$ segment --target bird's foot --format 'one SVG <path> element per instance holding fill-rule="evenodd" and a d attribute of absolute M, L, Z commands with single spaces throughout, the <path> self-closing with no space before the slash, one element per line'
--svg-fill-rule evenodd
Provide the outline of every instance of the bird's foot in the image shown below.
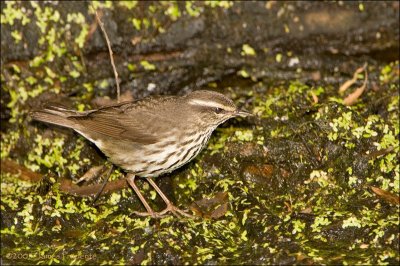
<path fill-rule="evenodd" d="M 197 218 L 197 216 L 192 215 L 183 210 L 180 209 L 171 203 L 166 205 L 168 206 L 160 213 L 165 213 L 170 212 L 174 214 L 176 216 L 180 218 L 182 218 L 182 216 L 189 218 L 193 218 L 191 219 Z"/>
<path fill-rule="evenodd" d="M 183 210 L 180 209 L 171 203 L 167 205 L 167 206 L 165 209 L 159 212 L 151 211 L 146 212 L 142 212 L 134 211 L 134 215 L 135 214 L 139 216 L 150 216 L 153 218 L 162 218 L 166 216 L 167 216 L 168 212 L 170 212 L 176 216 L 176 217 L 181 218 L 185 217 L 195 219 L 193 218 L 197 218 L 197 216 L 192 215 Z"/>

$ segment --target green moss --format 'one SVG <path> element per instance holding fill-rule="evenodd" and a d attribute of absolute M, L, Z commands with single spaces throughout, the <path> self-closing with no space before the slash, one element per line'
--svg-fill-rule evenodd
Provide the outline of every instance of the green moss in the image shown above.
<path fill-rule="evenodd" d="M 275 61 L 278 63 L 281 63 L 283 56 L 281 53 L 277 53 L 275 57 Z"/>
<path fill-rule="evenodd" d="M 142 22 L 140 19 L 134 18 L 132 19 L 132 23 L 136 30 L 141 30 L 141 26 Z"/>
<path fill-rule="evenodd" d="M 243 69 L 239 71 L 238 70 L 237 74 L 242 77 L 245 78 L 249 78 L 250 76 L 250 74 L 245 70 Z"/>
<path fill-rule="evenodd" d="M 176 21 L 181 15 L 181 11 L 180 11 L 178 6 L 176 2 L 164 2 L 163 4 L 167 6 L 167 9 L 165 11 L 165 15 L 169 16 L 171 20 Z"/>
<path fill-rule="evenodd" d="M 112 1 L 106 1 L 102 2 L 96 1 L 92 1 L 91 4 L 89 11 L 90 14 L 94 14 L 96 10 L 107 9 L 113 9 L 113 5 Z"/>
<path fill-rule="evenodd" d="M 141 66 L 146 70 L 148 71 L 152 71 L 156 70 L 156 66 L 155 65 L 150 63 L 146 60 L 142 60 L 144 61 L 140 61 Z"/>
<path fill-rule="evenodd" d="M 12 132 L 8 132 L 8 133 L 5 137 L 1 139 L 1 150 L 0 157 L 2 160 L 8 157 L 9 157 L 10 153 L 15 147 L 19 139 L 20 133 L 17 131 L 10 131 Z"/>
<path fill-rule="evenodd" d="M 62 172 L 67 161 L 63 156 L 64 144 L 64 139 L 60 138 L 55 138 L 51 140 L 48 138 L 43 139 L 41 135 L 37 135 L 35 139 L 35 143 L 34 148 L 32 152 L 28 154 L 27 159 L 25 165 L 32 170 L 35 171 L 39 170 L 40 166 L 44 166 L 48 168 L 55 168 L 57 172 Z"/>
<path fill-rule="evenodd" d="M 21 4 L 14 1 L 9 1 L 6 3 L 6 7 L 2 9 L 1 18 L 1 24 L 8 24 L 12 27 L 14 25 L 14 21 L 20 21 L 23 26 L 27 24 L 31 21 L 27 14 L 25 9 L 17 8 Z"/>
<path fill-rule="evenodd" d="M 257 259 L 266 264 L 274 263 L 276 258 L 297 256 L 315 264 L 382 264 L 398 261 L 398 208 L 377 197 L 368 187 L 375 186 L 394 194 L 399 193 L 398 135 L 399 131 L 398 87 L 397 62 L 380 67 L 369 77 L 379 79 L 380 93 L 368 89 L 355 107 L 342 106 L 342 96 L 332 87 L 316 81 L 314 87 L 294 80 L 286 84 L 261 82 L 247 85 L 244 89 L 253 91 L 247 94 L 235 86 L 235 101 L 244 102 L 245 97 L 253 99 L 249 108 L 259 116 L 245 123 L 237 121 L 218 129 L 213 135 L 208 146 L 194 162 L 171 174 L 173 185 L 171 199 L 179 206 L 189 206 L 191 202 L 224 191 L 228 193 L 228 210 L 224 216 L 216 220 L 180 220 L 170 215 L 158 221 L 133 215 L 131 211 L 143 208 L 131 189 L 125 189 L 100 198 L 95 206 L 90 199 L 68 195 L 60 191 L 59 182 L 54 176 L 66 176 L 65 169 L 75 178 L 87 167 L 98 162 L 85 152 L 89 142 L 81 138 L 66 139 L 55 130 L 51 139 L 44 137 L 39 129 L 27 130 L 27 102 L 45 92 L 68 92 L 75 83 L 82 89 L 76 97 L 75 107 L 79 110 L 87 110 L 95 88 L 102 92 L 111 85 L 108 79 L 81 82 L 88 78 L 76 49 L 82 48 L 89 25 L 82 13 L 70 14 L 66 19 L 49 5 L 37 3 L 30 4 L 33 18 L 29 18 L 20 8 L 20 2 L 7 2 L 2 12 L 2 25 L 24 24 L 29 19 L 38 23 L 41 54 L 32 60 L 29 68 L 14 64 L 5 68 L 7 75 L 2 72 L 2 88 L 9 96 L 4 104 L 10 111 L 10 127 L 2 136 L 1 159 L 15 157 L 37 172 L 52 173 L 41 182 L 48 187 L 48 193 L 40 192 L 33 183 L 21 181 L 15 175 L 1 174 L 2 239 L 13 244 L 12 252 L 31 255 L 28 259 L 17 261 L 22 263 L 99 264 L 132 263 L 132 258 L 144 258 L 139 264 L 241 264 Z M 210 8 L 230 8 L 235 2 L 219 1 L 208 2 L 154 3 L 143 9 L 143 16 L 127 19 L 138 31 L 155 30 L 162 33 L 161 19 L 177 20 L 184 16 L 197 16 Z M 273 173 L 261 173 L 257 183 L 247 180 L 242 168 L 249 163 L 256 168 L 265 163 L 273 166 Z M 137 2 L 92 2 L 93 7 L 113 10 L 119 7 L 136 11 Z M 137 181 L 154 206 L 161 202 L 145 182 Z M 254 69 L 243 69 L 237 74 L 250 82 L 256 76 Z M 370 111 L 377 96 L 382 97 L 380 112 Z M 256 55 L 254 49 L 244 45 L 241 50 L 244 55 Z M 140 65 L 146 70 L 157 71 L 156 66 L 145 61 Z M 120 179 L 123 174 L 120 169 L 112 172 L 111 180 Z M 2 250 L 2 258 L 6 258 L 11 249 L 6 243 Z M 275 58 L 281 63 L 284 56 L 291 57 L 291 53 L 283 52 Z M 126 65 L 131 72 L 136 71 L 136 65 Z M 77 29 L 73 33 L 68 30 L 67 24 Z M 14 38 L 21 38 L 20 32 L 14 32 Z M 21 145 L 25 154 L 17 155 Z M 82 247 L 91 247 L 89 255 Z M 220 87 L 219 82 L 210 86 Z M 163 17 L 157 15 L 166 12 Z"/>
<path fill-rule="evenodd" d="M 119 5 L 128 9 L 128 10 L 132 10 L 133 9 L 137 6 L 138 2 L 139 1 L 121 1 L 117 3 L 119 4 L 117 5 Z"/>
<path fill-rule="evenodd" d="M 212 8 L 218 7 L 226 9 L 228 9 L 233 6 L 233 1 L 229 1 L 219 0 L 217 1 L 205 1 L 205 5 L 210 6 Z"/>
<path fill-rule="evenodd" d="M 198 17 L 201 13 L 203 10 L 203 8 L 199 7 L 196 6 L 194 1 L 187 1 L 185 2 L 185 6 L 186 12 L 190 15 L 188 16 L 194 17 Z"/>
<path fill-rule="evenodd" d="M 256 54 L 255 50 L 249 45 L 247 44 L 243 44 L 242 49 L 241 55 L 243 56 L 247 55 L 248 56 L 255 56 Z"/>
<path fill-rule="evenodd" d="M 11 32 L 11 36 L 13 37 L 16 44 L 18 44 L 22 39 L 22 33 L 17 30 Z"/>

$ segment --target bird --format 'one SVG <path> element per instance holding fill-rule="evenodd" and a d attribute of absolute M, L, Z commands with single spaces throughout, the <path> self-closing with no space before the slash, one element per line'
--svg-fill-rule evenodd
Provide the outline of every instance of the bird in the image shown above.
<path fill-rule="evenodd" d="M 31 112 L 31 117 L 35 120 L 73 129 L 98 147 L 114 165 L 120 166 L 126 173 L 126 180 L 133 189 L 146 209 L 146 212 L 133 211 L 137 215 L 157 218 L 164 217 L 169 211 L 177 216 L 184 216 L 193 218 L 194 216 L 178 208 L 170 201 L 156 184 L 152 178 L 174 171 L 195 158 L 206 145 L 213 131 L 221 124 L 234 117 L 246 117 L 252 114 L 237 107 L 231 99 L 221 93 L 208 90 L 196 90 L 182 96 L 151 96 L 139 100 L 114 104 L 91 110 L 80 112 L 49 104 L 42 109 Z M 166 206 L 164 210 L 157 212 L 153 210 L 135 184 L 135 177 L 145 178 L 165 202 Z"/>

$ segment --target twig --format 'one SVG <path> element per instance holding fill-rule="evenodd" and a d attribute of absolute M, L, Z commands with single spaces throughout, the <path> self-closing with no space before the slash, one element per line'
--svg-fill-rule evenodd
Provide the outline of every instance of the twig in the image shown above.
<path fill-rule="evenodd" d="M 362 94 L 366 88 L 368 81 L 368 74 L 366 70 L 365 71 L 365 77 L 363 85 L 355 90 L 355 91 L 350 94 L 344 99 L 343 103 L 348 106 L 351 105 L 353 105 Z"/>
<path fill-rule="evenodd" d="M 104 26 L 99 16 L 97 11 L 94 13 L 96 14 L 96 18 L 105 37 L 107 44 L 109 52 L 110 58 L 114 73 L 116 82 L 117 90 L 117 98 L 118 104 L 120 101 L 120 91 L 118 75 L 116 68 L 114 63 L 113 54 L 108 36 L 104 28 Z"/>
<path fill-rule="evenodd" d="M 364 63 L 364 65 L 356 70 L 353 75 L 353 78 L 349 80 L 348 80 L 343 84 L 341 85 L 339 89 L 339 93 L 343 93 L 346 90 L 357 81 L 358 77 L 359 76 L 357 75 L 366 70 L 367 64 L 368 63 Z"/>

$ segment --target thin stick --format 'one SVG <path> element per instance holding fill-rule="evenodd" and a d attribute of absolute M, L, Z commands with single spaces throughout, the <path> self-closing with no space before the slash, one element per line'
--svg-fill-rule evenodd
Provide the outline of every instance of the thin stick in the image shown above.
<path fill-rule="evenodd" d="M 96 14 L 96 18 L 105 37 L 109 52 L 110 58 L 114 73 L 115 77 L 116 84 L 117 88 L 117 101 L 119 104 L 120 100 L 120 91 L 118 75 L 116 68 L 114 63 L 113 54 L 108 36 L 104 28 L 104 27 L 103 23 L 102 23 L 97 11 L 94 13 Z"/>

